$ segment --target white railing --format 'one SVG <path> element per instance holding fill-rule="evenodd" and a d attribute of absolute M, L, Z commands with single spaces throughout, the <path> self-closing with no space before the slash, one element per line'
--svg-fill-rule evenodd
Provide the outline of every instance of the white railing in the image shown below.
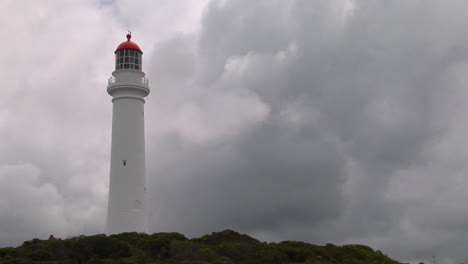
<path fill-rule="evenodd" d="M 141 83 L 146 86 L 150 85 L 149 84 L 149 80 L 147 78 L 143 77 L 141 79 Z M 108 79 L 108 84 L 111 85 L 116 83 L 116 78 L 113 76 Z"/>

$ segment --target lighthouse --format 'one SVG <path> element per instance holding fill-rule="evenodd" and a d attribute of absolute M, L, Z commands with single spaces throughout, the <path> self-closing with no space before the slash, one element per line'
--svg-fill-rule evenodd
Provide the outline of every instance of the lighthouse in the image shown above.
<path fill-rule="evenodd" d="M 139 46 L 131 40 L 132 35 L 130 33 L 126 35 L 127 40 L 121 43 L 115 51 L 115 69 L 112 73 L 112 77 L 108 80 L 107 93 L 112 96 L 113 109 L 112 122 L 112 136 L 110 166 L 110 176 L 107 221 L 107 234 L 115 234 L 125 232 L 147 232 L 145 157 L 145 143 L 144 110 L 145 97 L 150 93 L 148 82 L 142 69 L 142 52 Z"/>

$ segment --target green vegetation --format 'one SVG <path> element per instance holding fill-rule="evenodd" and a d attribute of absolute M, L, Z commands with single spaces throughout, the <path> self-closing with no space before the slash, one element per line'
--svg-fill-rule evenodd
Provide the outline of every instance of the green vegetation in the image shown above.
<path fill-rule="evenodd" d="M 0 248 L 0 264 L 158 264 L 314 264 L 399 264 L 379 251 L 375 251 L 369 247 L 361 245 L 336 246 L 332 244 L 321 246 L 314 245 L 302 242 L 288 241 L 277 243 L 266 243 L 230 230 L 206 235 L 200 238 L 188 239 L 183 235 L 178 233 L 158 233 L 150 235 L 139 233 L 126 233 L 108 236 L 104 235 L 81 236 L 63 240 L 43 240 L 35 239 L 25 242 L 17 248 Z"/>

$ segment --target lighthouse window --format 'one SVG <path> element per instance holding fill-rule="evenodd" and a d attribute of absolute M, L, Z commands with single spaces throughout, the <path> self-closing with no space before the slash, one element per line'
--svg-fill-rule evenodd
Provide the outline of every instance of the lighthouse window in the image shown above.
<path fill-rule="evenodd" d="M 141 53 L 135 50 L 121 50 L 116 53 L 116 70 L 123 69 L 129 69 L 140 70 L 142 69 L 141 64 Z"/>

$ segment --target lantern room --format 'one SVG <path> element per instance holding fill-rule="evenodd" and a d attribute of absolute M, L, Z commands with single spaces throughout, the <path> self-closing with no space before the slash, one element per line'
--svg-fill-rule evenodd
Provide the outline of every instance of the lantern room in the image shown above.
<path fill-rule="evenodd" d="M 116 57 L 115 66 L 115 70 L 133 70 L 142 71 L 142 52 L 140 48 L 136 43 L 131 41 L 132 36 L 130 33 L 126 35 L 127 41 L 121 43 L 117 48 L 115 52 L 115 59 Z"/>

